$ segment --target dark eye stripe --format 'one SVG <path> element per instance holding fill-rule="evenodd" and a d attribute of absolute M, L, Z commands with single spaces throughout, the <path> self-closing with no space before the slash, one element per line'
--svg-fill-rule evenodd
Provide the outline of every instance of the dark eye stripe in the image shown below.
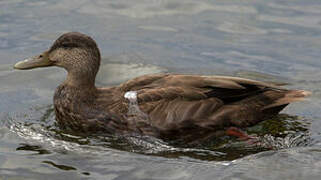
<path fill-rule="evenodd" d="M 77 44 L 73 43 L 63 43 L 62 46 L 64 48 L 72 48 L 77 47 Z"/>

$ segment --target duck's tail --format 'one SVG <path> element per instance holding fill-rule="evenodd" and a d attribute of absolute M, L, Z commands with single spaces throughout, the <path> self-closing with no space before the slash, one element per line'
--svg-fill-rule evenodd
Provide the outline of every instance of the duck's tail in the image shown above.
<path fill-rule="evenodd" d="M 273 103 L 263 107 L 262 110 L 263 111 L 273 108 L 280 107 L 284 106 L 284 107 L 288 104 L 293 102 L 300 101 L 304 100 L 307 96 L 311 95 L 311 92 L 303 90 L 290 90 L 286 92 L 284 96 L 274 101 Z"/>

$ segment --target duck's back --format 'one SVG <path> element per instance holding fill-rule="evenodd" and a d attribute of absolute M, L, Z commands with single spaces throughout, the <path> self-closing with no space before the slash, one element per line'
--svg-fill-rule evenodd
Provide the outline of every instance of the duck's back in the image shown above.
<path fill-rule="evenodd" d="M 281 88 L 276 85 L 247 79 L 221 76 L 174 75 L 166 74 L 158 74 L 139 77 L 125 83 L 120 86 L 121 91 L 124 93 L 131 91 L 135 91 L 140 110 L 149 116 L 148 123 L 157 130 L 158 135 L 167 138 L 178 138 L 191 135 L 208 136 L 211 134 L 215 135 L 219 130 L 223 130 L 229 127 L 245 127 L 254 125 L 261 121 L 276 114 L 291 102 L 302 100 L 308 93 L 304 91 L 288 90 Z"/>

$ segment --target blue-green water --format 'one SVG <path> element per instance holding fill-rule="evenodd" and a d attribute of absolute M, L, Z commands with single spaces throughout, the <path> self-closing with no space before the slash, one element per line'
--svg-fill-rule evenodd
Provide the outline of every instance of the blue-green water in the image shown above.
<path fill-rule="evenodd" d="M 242 0 L 133 0 L 129 1 L 121 0 L 58 0 L 52 1 L 28 0 L 1 0 L 0 5 L 0 179 L 135 179 L 156 180 L 203 179 L 320 179 L 321 169 L 321 117 L 320 113 L 321 97 L 321 0 L 260 0 L 256 1 Z M 52 98 L 55 88 L 64 78 L 66 74 L 63 69 L 53 68 L 36 69 L 29 71 L 17 71 L 12 68 L 15 62 L 37 54 L 47 49 L 58 36 L 67 31 L 79 31 L 90 35 L 96 40 L 101 50 L 103 60 L 96 85 L 116 85 L 126 80 L 143 74 L 165 72 L 196 74 L 216 74 L 231 75 L 268 81 L 289 83 L 288 88 L 309 90 L 314 93 L 308 100 L 290 105 L 276 118 L 251 128 L 247 132 L 259 136 L 265 144 L 272 148 L 253 147 L 236 139 L 228 138 L 199 147 L 185 148 L 168 144 L 157 139 L 145 137 L 80 137 L 63 133 L 56 127 L 52 110 Z"/>

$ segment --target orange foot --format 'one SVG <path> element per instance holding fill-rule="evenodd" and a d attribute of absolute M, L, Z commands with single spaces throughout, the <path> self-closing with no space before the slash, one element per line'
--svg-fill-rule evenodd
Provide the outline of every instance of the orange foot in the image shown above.
<path fill-rule="evenodd" d="M 226 132 L 227 135 L 230 136 L 238 137 L 240 140 L 244 140 L 244 141 L 252 139 L 257 139 L 257 137 L 251 136 L 250 136 L 245 132 L 239 129 L 240 128 L 233 127 L 231 127 L 227 129 Z"/>
<path fill-rule="evenodd" d="M 253 145 L 264 147 L 269 149 L 273 149 L 273 147 L 267 146 L 264 143 L 260 142 L 260 138 L 255 136 L 251 136 L 249 135 L 245 132 L 238 128 L 234 127 L 229 127 L 225 132 L 228 136 L 232 136 L 237 137 L 241 140 L 244 141 L 246 141 L 248 144 Z"/>

